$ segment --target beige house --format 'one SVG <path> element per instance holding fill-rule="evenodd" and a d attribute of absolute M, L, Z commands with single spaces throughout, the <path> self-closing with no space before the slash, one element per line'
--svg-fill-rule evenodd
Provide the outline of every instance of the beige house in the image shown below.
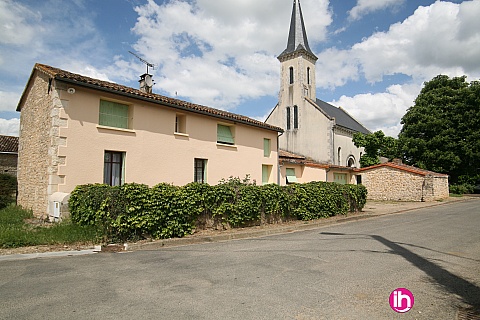
<path fill-rule="evenodd" d="M 281 83 L 279 97 L 279 102 L 266 119 L 266 123 L 283 128 L 285 132 L 279 138 L 279 148 L 288 152 L 299 155 L 315 162 L 343 167 L 359 167 L 359 160 L 364 148 L 356 148 L 352 141 L 353 134 L 357 132 L 369 134 L 369 130 L 356 120 L 343 109 L 336 107 L 316 98 L 316 91 L 315 64 L 318 59 L 309 47 L 301 9 L 300 1 L 294 1 L 289 35 L 286 49 L 279 55 L 278 59 L 281 63 Z M 306 176 L 303 180 L 309 180 Z"/>
<path fill-rule="evenodd" d="M 368 199 L 373 200 L 408 201 L 432 201 L 444 199 L 449 197 L 448 175 L 433 172 L 406 165 L 399 162 L 389 162 L 378 165 L 359 169 L 356 171 L 361 174 L 361 183 L 368 189 Z"/>
<path fill-rule="evenodd" d="M 18 148 L 18 141 L 19 141 L 18 137 L 10 136 L 0 135 L 0 173 L 8 174 L 13 176 L 17 176 L 17 170 Z"/>
<path fill-rule="evenodd" d="M 140 90 L 72 73 L 42 64 L 35 64 L 16 111 L 21 111 L 20 126 L 18 176 L 18 204 L 33 211 L 36 216 L 48 215 L 58 217 L 67 202 L 69 193 L 78 185 L 92 183 L 104 183 L 112 185 L 135 182 L 152 186 L 161 182 L 183 185 L 195 181 L 216 184 L 219 180 L 233 176 L 244 177 L 248 175 L 259 184 L 278 182 L 278 134 L 282 132 L 281 128 L 239 115 L 151 93 L 151 79 L 149 74 L 142 75 Z"/>

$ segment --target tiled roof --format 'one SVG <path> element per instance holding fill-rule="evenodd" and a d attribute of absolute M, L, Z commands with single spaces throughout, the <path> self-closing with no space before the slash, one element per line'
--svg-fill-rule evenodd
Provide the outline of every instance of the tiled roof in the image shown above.
<path fill-rule="evenodd" d="M 306 158 L 306 157 L 289 152 L 281 149 L 279 151 L 279 157 L 284 158 L 296 159 L 305 160 Z"/>
<path fill-rule="evenodd" d="M 0 135 L 0 153 L 18 153 L 18 144 L 19 138 L 17 137 Z"/>
<path fill-rule="evenodd" d="M 232 113 L 221 110 L 200 105 L 177 99 L 167 97 L 159 94 L 149 93 L 136 89 L 122 85 L 88 77 L 73 73 L 46 65 L 37 63 L 33 70 L 38 70 L 45 73 L 51 77 L 61 81 L 119 94 L 175 108 L 211 116 L 231 121 L 237 122 L 262 128 L 279 132 L 283 132 L 283 129 L 265 123 L 245 116 Z M 20 103 L 16 110 L 20 111 Z"/>
<path fill-rule="evenodd" d="M 330 104 L 319 99 L 316 99 L 316 105 L 332 118 L 336 118 L 335 119 L 336 124 L 340 126 L 356 132 L 360 132 L 366 134 L 370 134 L 371 132 L 355 119 L 347 113 L 344 109 L 336 107 Z"/>
<path fill-rule="evenodd" d="M 412 173 L 424 176 L 448 177 L 448 175 L 434 172 L 403 164 L 396 163 L 392 162 L 386 162 L 388 163 L 384 163 L 364 168 L 358 169 L 355 171 L 362 172 L 363 172 L 383 167 L 387 167 Z"/>

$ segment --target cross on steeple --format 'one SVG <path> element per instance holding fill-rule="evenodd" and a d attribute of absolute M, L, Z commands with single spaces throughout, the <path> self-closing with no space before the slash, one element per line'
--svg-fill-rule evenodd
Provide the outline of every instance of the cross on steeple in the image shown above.
<path fill-rule="evenodd" d="M 278 59 L 280 60 L 286 56 L 298 52 L 303 51 L 313 59 L 316 61 L 318 59 L 315 55 L 311 50 L 309 46 L 302 12 L 300 2 L 300 0 L 294 0 L 290 28 L 289 35 L 287 44 L 287 48 L 279 55 Z"/>

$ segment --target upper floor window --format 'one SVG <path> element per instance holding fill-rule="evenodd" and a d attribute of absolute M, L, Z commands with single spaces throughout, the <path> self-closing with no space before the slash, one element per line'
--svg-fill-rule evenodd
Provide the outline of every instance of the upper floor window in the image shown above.
<path fill-rule="evenodd" d="M 109 101 L 101 100 L 100 99 L 99 120 L 99 125 L 124 129 L 129 129 L 129 106 L 127 105 Z"/>
<path fill-rule="evenodd" d="M 294 108 L 294 114 L 293 118 L 294 124 L 294 129 L 298 129 L 299 125 L 298 124 L 298 106 L 295 105 Z"/>
<path fill-rule="evenodd" d="M 233 145 L 235 144 L 234 137 L 232 130 L 233 128 L 229 126 L 218 124 L 217 127 L 217 143 L 219 143 Z"/>
<path fill-rule="evenodd" d="M 271 140 L 266 138 L 264 138 L 264 157 L 270 157 L 271 151 Z"/>
<path fill-rule="evenodd" d="M 291 129 L 291 109 L 292 108 L 288 107 L 286 109 L 286 129 L 289 130 Z"/>
<path fill-rule="evenodd" d="M 175 123 L 175 133 L 179 133 L 186 134 L 186 116 L 182 114 L 176 114 Z"/>
<path fill-rule="evenodd" d="M 310 67 L 307 67 L 307 84 L 311 84 L 310 71 L 311 70 Z"/>
<path fill-rule="evenodd" d="M 294 69 L 295 68 L 291 67 L 289 69 L 289 83 L 292 84 L 294 83 Z"/>

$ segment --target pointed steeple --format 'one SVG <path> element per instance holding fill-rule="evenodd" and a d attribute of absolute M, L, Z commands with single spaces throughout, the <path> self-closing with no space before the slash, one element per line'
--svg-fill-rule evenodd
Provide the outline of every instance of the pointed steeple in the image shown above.
<path fill-rule="evenodd" d="M 308 56 L 316 61 L 318 59 L 315 55 L 311 50 L 309 46 L 302 12 L 300 2 L 300 0 L 294 0 L 291 21 L 289 35 L 287 44 L 287 48 L 279 55 L 278 59 L 280 60 L 286 56 L 295 53 L 304 51 Z"/>

